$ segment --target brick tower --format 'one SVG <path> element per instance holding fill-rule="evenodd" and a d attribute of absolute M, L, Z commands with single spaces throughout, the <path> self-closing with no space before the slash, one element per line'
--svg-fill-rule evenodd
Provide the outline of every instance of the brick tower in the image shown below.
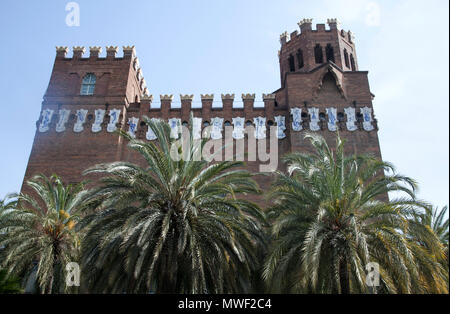
<path fill-rule="evenodd" d="M 194 95 L 180 95 L 181 108 L 172 107 L 173 95 L 160 95 L 160 107 L 152 106 L 153 97 L 149 93 L 133 47 L 123 47 L 123 57 L 116 57 L 117 47 L 107 47 L 106 57 L 100 57 L 101 47 L 90 47 L 90 57 L 83 57 L 84 47 L 73 47 L 73 57 L 67 58 L 68 47 L 58 47 L 49 85 L 43 99 L 40 117 L 36 124 L 37 129 L 24 180 L 38 173 L 59 175 L 67 182 L 78 182 L 83 179 L 82 172 L 87 168 L 96 164 L 121 160 L 141 162 L 140 157 L 126 147 L 126 141 L 115 134 L 114 130 L 121 129 L 136 137 L 145 141 L 155 140 L 152 133 L 142 121 L 143 116 L 166 120 L 175 129 L 181 125 L 188 123 L 191 111 L 197 121 L 195 125 L 199 128 L 212 125 L 218 138 L 225 137 L 224 126 L 233 126 L 233 137 L 238 141 L 240 131 L 251 125 L 262 131 L 259 141 L 265 138 L 265 129 L 272 125 L 276 126 L 278 157 L 290 151 L 310 151 L 310 144 L 302 138 L 305 132 L 320 132 L 330 144 L 334 143 L 337 130 L 347 140 L 346 149 L 348 153 L 371 153 L 381 159 L 377 131 L 377 124 L 373 116 L 372 99 L 366 71 L 359 71 L 352 32 L 340 30 L 336 19 L 328 19 L 328 30 L 324 24 L 317 24 L 314 30 L 310 19 L 303 19 L 299 24 L 300 32 L 284 33 L 280 36 L 281 48 L 279 53 L 281 88 L 271 93 L 261 95 L 265 107 L 254 107 L 255 94 L 242 94 L 243 108 L 238 108 L 233 105 L 235 94 L 221 94 L 222 107 L 212 106 L 214 94 L 200 94 L 202 107 L 191 107 Z M 257 172 L 262 161 L 247 161 L 248 170 Z M 263 189 L 268 189 L 271 181 L 259 176 L 258 181 Z M 246 134 L 243 142 L 248 145 Z M 22 191 L 27 188 L 23 184 Z M 267 130 L 267 137 L 271 136 Z"/>

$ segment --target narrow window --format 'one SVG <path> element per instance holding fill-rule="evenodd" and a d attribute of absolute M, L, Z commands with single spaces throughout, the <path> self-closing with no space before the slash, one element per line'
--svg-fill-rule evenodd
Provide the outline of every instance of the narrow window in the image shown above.
<path fill-rule="evenodd" d="M 80 93 L 82 95 L 93 95 L 94 93 L 95 86 L 96 82 L 96 77 L 94 74 L 90 73 L 85 75 L 82 81 Z"/>
<path fill-rule="evenodd" d="M 304 64 L 303 55 L 303 53 L 301 49 L 299 49 L 297 53 L 298 68 L 300 69 L 303 68 Z"/>
<path fill-rule="evenodd" d="M 322 121 L 326 121 L 326 118 L 325 113 L 321 112 L 319 114 L 319 120 Z"/>
<path fill-rule="evenodd" d="M 290 55 L 288 59 L 289 66 L 290 72 L 294 72 L 295 70 L 295 64 L 293 55 Z"/>
<path fill-rule="evenodd" d="M 335 62 L 334 54 L 334 50 L 332 46 L 330 45 L 332 44 L 327 44 L 326 49 L 326 57 L 327 61 L 330 61 Z"/>
<path fill-rule="evenodd" d="M 315 60 L 316 64 L 318 64 L 323 63 L 323 53 L 322 48 L 320 44 L 317 44 L 314 49 Z"/>
<path fill-rule="evenodd" d="M 353 56 L 354 55 L 350 54 L 350 58 L 351 66 L 352 71 L 356 71 L 355 61 Z"/>
<path fill-rule="evenodd" d="M 347 49 L 344 48 L 344 58 L 345 66 L 348 68 L 350 68 L 349 62 L 349 58 L 348 54 Z"/>

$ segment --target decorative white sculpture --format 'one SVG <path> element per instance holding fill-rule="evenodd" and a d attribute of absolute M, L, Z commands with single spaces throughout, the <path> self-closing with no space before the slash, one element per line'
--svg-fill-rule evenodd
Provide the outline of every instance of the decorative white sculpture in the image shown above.
<path fill-rule="evenodd" d="M 86 117 L 88 110 L 84 109 L 78 109 L 76 114 L 77 120 L 74 126 L 74 132 L 82 132 L 84 129 L 83 125 L 86 121 Z"/>
<path fill-rule="evenodd" d="M 319 109 L 317 108 L 308 108 L 308 112 L 310 116 L 310 130 L 315 131 L 316 131 L 320 130 L 320 126 L 318 125 L 319 119 Z"/>
<path fill-rule="evenodd" d="M 332 107 L 330 108 L 326 108 L 326 110 L 328 117 L 328 129 L 333 132 L 337 130 L 337 109 Z"/>
<path fill-rule="evenodd" d="M 116 125 L 119 119 L 121 110 L 119 109 L 111 109 L 109 114 L 110 116 L 110 120 L 107 126 L 107 132 L 114 132 L 117 128 L 117 126 Z"/>
<path fill-rule="evenodd" d="M 178 139 L 179 135 L 180 132 L 181 134 L 181 119 L 177 118 L 172 118 L 168 120 L 170 128 L 171 128 L 170 137 L 174 139 Z"/>
<path fill-rule="evenodd" d="M 292 122 L 292 127 L 293 131 L 301 131 L 303 128 L 301 124 L 302 123 L 301 114 L 302 109 L 300 108 L 291 108 Z"/>
<path fill-rule="evenodd" d="M 148 128 L 148 129 L 146 133 L 146 139 L 149 140 L 156 140 L 157 138 L 156 134 L 153 131 L 150 127 L 149 125 Z M 156 122 L 160 121 L 160 119 L 156 118 L 151 118 L 151 121 Z"/>
<path fill-rule="evenodd" d="M 42 119 L 39 128 L 39 132 L 45 132 L 49 130 L 49 125 L 51 121 L 54 112 L 55 111 L 50 109 L 46 109 L 42 111 Z"/>
<path fill-rule="evenodd" d="M 103 109 L 96 109 L 95 112 L 95 119 L 91 129 L 92 129 L 92 132 L 100 132 L 102 128 L 101 129 L 101 124 L 103 121 L 105 113 L 105 110 Z"/>
<path fill-rule="evenodd" d="M 346 121 L 347 130 L 352 131 L 353 131 L 357 130 L 357 126 L 354 124 L 356 123 L 355 108 L 351 107 L 347 107 L 349 108 L 345 108 L 344 111 L 347 117 L 347 123 Z"/>
<path fill-rule="evenodd" d="M 133 138 L 137 137 L 136 136 L 137 125 L 139 120 L 139 118 L 135 117 L 131 117 L 128 119 L 129 129 L 127 133 Z"/>
<path fill-rule="evenodd" d="M 284 132 L 286 130 L 285 117 L 286 116 L 275 116 L 275 121 L 277 124 L 277 137 L 278 139 L 282 139 L 286 137 L 286 136 Z"/>
<path fill-rule="evenodd" d="M 192 126 L 193 134 L 193 139 L 196 140 L 201 139 L 202 123 L 202 118 L 197 117 L 193 117 L 193 128 Z"/>
<path fill-rule="evenodd" d="M 264 117 L 256 117 L 252 120 L 254 120 L 255 128 L 255 138 L 258 139 L 262 139 L 266 138 L 266 118 Z"/>
<path fill-rule="evenodd" d="M 55 129 L 57 133 L 62 132 L 66 130 L 66 126 L 65 126 L 69 118 L 70 110 L 64 109 L 60 109 L 59 112 L 59 119 Z"/>
<path fill-rule="evenodd" d="M 211 135 L 210 135 L 212 139 L 220 139 L 222 138 L 223 122 L 224 119 L 223 118 L 215 117 L 216 118 L 212 118 L 211 123 Z"/>
<path fill-rule="evenodd" d="M 235 117 L 237 118 L 232 118 L 232 123 L 234 127 L 233 129 L 232 136 L 235 139 L 243 139 L 245 136 L 245 132 L 244 134 L 245 129 L 244 128 L 245 118 L 241 117 Z"/>
<path fill-rule="evenodd" d="M 364 107 L 360 109 L 363 116 L 363 126 L 364 130 L 368 131 L 372 131 L 374 128 L 374 126 L 372 124 L 373 119 L 372 118 L 372 109 L 367 107 Z"/>

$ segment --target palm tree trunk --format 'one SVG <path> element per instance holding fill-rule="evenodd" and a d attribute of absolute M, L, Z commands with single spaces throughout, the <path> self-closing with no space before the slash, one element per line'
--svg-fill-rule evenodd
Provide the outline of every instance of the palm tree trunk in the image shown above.
<path fill-rule="evenodd" d="M 349 280 L 349 275 L 347 261 L 345 257 L 340 261 L 339 266 L 339 273 L 341 292 L 343 294 L 348 294 L 350 293 Z"/>

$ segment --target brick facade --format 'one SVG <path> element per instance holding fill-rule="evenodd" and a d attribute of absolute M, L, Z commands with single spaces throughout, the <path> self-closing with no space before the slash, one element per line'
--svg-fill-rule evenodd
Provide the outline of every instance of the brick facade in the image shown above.
<path fill-rule="evenodd" d="M 244 104 L 243 108 L 233 108 L 234 95 L 200 95 L 202 108 L 190 108 L 194 95 L 180 95 L 181 108 L 172 108 L 173 95 L 160 95 L 161 108 L 151 108 L 153 97 L 148 95 L 144 79 L 133 47 L 124 47 L 124 57 L 116 57 L 117 47 L 107 47 L 107 57 L 99 57 L 100 47 L 90 47 L 90 57 L 83 57 L 84 47 L 74 47 L 73 58 L 66 58 L 67 47 L 58 47 L 51 78 L 42 103 L 42 110 L 49 109 L 54 111 L 47 131 L 41 133 L 38 128 L 42 121 L 42 113 L 36 123 L 37 129 L 24 180 L 37 173 L 58 174 L 67 182 L 77 182 L 85 178 L 81 174 L 85 169 L 96 164 L 122 160 L 142 162 L 137 154 L 127 149 L 126 140 L 106 131 L 111 109 L 119 109 L 121 113 L 117 127 L 127 131 L 129 117 L 139 117 L 136 136 L 144 141 L 147 128 L 142 121 L 143 115 L 167 120 L 174 117 L 188 123 L 190 112 L 208 122 L 214 117 L 219 117 L 230 123 L 233 117 L 244 117 L 246 122 L 258 116 L 266 117 L 266 125 L 272 125 L 275 116 L 284 116 L 286 120 L 286 138 L 278 140 L 279 156 L 291 151 L 311 151 L 311 146 L 303 138 L 304 133 L 309 130 L 311 117 L 308 113 L 308 108 L 318 108 L 320 113 L 319 132 L 332 144 L 335 139 L 335 132 L 328 130 L 327 123 L 329 119 L 325 108 L 336 107 L 338 115 L 337 125 L 339 132 L 346 140 L 346 150 L 350 153 L 371 153 L 381 159 L 375 118 L 372 122 L 374 129 L 368 132 L 364 128 L 360 110 L 364 107 L 372 109 L 372 94 L 369 87 L 367 71 L 359 71 L 352 34 L 339 29 L 336 19 L 328 19 L 329 29 L 323 24 L 316 24 L 316 30 L 312 28 L 311 20 L 305 19 L 299 23 L 300 32 L 284 33 L 280 36 L 281 47 L 279 54 L 281 81 L 281 88 L 269 94 L 263 94 L 264 107 L 254 107 L 255 94 L 245 94 L 241 96 Z M 79 95 L 83 76 L 92 72 L 97 79 L 94 94 L 90 96 Z M 82 132 L 73 132 L 76 109 L 88 109 L 86 122 Z M 347 130 L 344 108 L 354 108 L 357 114 L 356 131 Z M 95 109 L 106 109 L 101 131 L 96 133 L 91 130 Z M 291 108 L 302 108 L 302 131 L 294 131 L 291 125 L 292 121 Z M 58 121 L 59 109 L 71 110 L 64 132 L 56 132 L 55 128 Z M 258 181 L 263 189 L 269 189 L 271 179 L 259 175 Z M 322 49 L 323 63 L 317 63 L 315 52 L 318 43 Z M 247 167 L 250 171 L 259 172 L 259 162 L 248 161 Z M 212 107 L 213 98 L 222 97 L 222 108 Z M 333 56 L 327 60 L 327 45 L 332 48 Z M 283 168 L 280 161 L 278 170 Z M 27 190 L 24 183 L 22 191 Z"/>

